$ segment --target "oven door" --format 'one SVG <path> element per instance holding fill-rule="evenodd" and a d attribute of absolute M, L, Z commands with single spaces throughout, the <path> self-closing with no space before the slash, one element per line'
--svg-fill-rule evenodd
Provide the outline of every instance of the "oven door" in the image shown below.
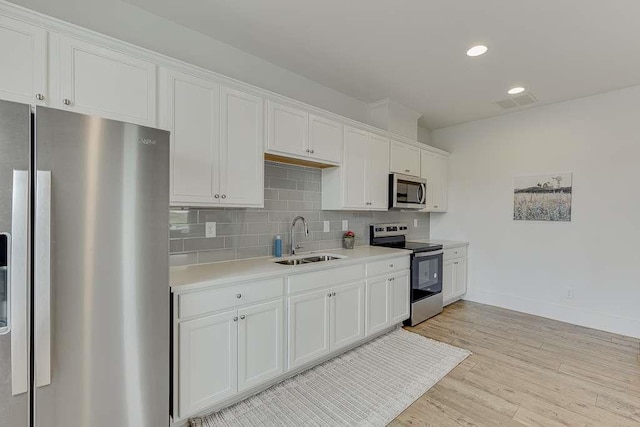
<path fill-rule="evenodd" d="M 411 292 L 411 301 L 412 303 L 431 296 L 438 294 L 442 292 L 443 250 L 441 251 L 427 252 L 414 254 L 412 258 L 411 273 L 412 277 L 411 282 L 412 287 Z"/>
<path fill-rule="evenodd" d="M 389 208 L 394 209 L 422 209 L 426 208 L 426 180 L 417 177 L 398 174 L 390 174 L 390 183 L 389 187 L 390 191 L 389 204 Z"/>

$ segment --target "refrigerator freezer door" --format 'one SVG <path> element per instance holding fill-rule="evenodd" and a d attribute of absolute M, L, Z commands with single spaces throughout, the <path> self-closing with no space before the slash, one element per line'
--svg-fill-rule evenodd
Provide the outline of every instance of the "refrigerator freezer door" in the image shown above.
<path fill-rule="evenodd" d="M 110 426 L 169 426 L 169 292 L 168 275 L 169 133 L 164 131 L 57 110 L 37 107 L 35 131 L 36 180 L 35 197 L 35 223 L 49 229 L 50 240 L 46 242 L 46 234 L 35 236 L 36 256 L 49 253 L 50 271 L 35 268 L 34 320 L 36 329 L 34 351 L 36 387 L 35 392 L 35 427 Z M 49 186 L 50 194 L 39 187 L 44 182 Z M 43 205 L 50 201 L 50 209 Z"/>
<path fill-rule="evenodd" d="M 31 136 L 31 118 L 30 106 L 0 100 L 0 233 L 3 234 L 4 293 L 1 297 L 5 315 L 3 323 L 0 327 L 0 424 L 14 427 L 26 427 L 29 422 L 28 390 L 29 374 L 29 358 L 28 335 L 29 323 L 28 302 L 29 206 L 29 175 Z"/>

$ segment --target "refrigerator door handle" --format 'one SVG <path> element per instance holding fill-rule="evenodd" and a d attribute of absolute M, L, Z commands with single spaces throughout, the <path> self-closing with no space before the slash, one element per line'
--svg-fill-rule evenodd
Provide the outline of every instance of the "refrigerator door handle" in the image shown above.
<path fill-rule="evenodd" d="M 37 388 L 50 384 L 51 378 L 51 255 L 51 171 L 37 171 L 36 177 L 35 222 L 35 250 L 34 279 L 35 306 L 34 310 L 35 324 L 35 381 Z"/>
<path fill-rule="evenodd" d="M 29 328 L 27 307 L 29 275 L 28 266 L 29 218 L 29 171 L 13 170 L 11 252 L 10 262 L 9 293 L 10 302 L 9 325 L 11 333 L 11 363 L 12 395 L 19 395 L 28 391 L 29 361 L 29 353 L 28 332 Z"/>

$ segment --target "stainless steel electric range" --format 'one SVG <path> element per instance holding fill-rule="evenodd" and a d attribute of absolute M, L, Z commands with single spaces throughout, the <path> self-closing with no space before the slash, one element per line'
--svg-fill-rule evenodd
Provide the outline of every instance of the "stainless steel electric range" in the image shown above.
<path fill-rule="evenodd" d="M 401 223 L 392 223 L 390 224 L 370 224 L 370 245 L 375 246 L 380 246 L 403 249 L 412 251 L 411 260 L 411 317 L 405 321 L 405 325 L 414 326 L 442 312 L 443 306 L 442 283 L 443 259 L 443 245 L 435 244 L 405 241 L 408 230 L 408 225 Z"/>

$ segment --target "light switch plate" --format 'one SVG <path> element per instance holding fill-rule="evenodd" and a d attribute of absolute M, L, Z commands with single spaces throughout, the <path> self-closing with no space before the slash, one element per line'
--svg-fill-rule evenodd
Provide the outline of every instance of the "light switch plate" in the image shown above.
<path fill-rule="evenodd" d="M 216 237 L 216 222 L 206 222 L 205 225 L 205 234 L 207 238 L 211 238 Z"/>
<path fill-rule="evenodd" d="M 342 231 L 348 231 L 348 220 L 342 220 Z"/>
<path fill-rule="evenodd" d="M 330 221 L 324 221 L 323 224 L 323 231 L 325 232 L 329 232 L 330 230 Z"/>

